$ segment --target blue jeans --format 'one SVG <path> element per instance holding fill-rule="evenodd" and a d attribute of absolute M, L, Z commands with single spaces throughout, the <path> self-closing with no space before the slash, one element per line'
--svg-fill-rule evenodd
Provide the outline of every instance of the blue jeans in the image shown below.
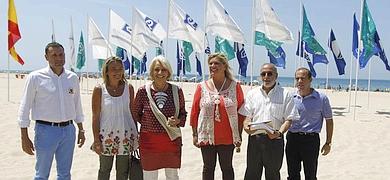
<path fill-rule="evenodd" d="M 57 180 L 70 180 L 71 176 L 70 172 L 71 168 L 76 137 L 75 132 L 75 128 L 73 124 L 63 127 L 59 127 L 41 124 L 36 123 L 35 128 L 35 137 L 34 141 L 36 154 L 36 163 L 35 168 L 36 172 L 34 180 L 48 180 L 53 159 L 54 155 L 55 156 L 57 167 Z"/>

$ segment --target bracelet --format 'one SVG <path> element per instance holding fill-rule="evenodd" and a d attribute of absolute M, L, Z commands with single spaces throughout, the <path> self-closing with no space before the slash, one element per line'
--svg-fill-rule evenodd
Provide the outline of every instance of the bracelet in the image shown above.
<path fill-rule="evenodd" d="M 324 144 L 331 146 L 331 142 L 327 142 Z"/>
<path fill-rule="evenodd" d="M 80 133 L 84 133 L 87 132 L 83 129 L 79 130 Z"/>

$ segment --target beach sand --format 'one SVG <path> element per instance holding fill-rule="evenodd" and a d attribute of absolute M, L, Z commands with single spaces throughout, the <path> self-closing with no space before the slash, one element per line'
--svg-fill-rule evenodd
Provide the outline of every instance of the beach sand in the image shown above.
<path fill-rule="evenodd" d="M 390 172 L 390 93 L 374 92 L 369 93 L 369 107 L 368 105 L 368 92 L 358 92 L 357 96 L 356 119 L 353 119 L 353 106 L 348 113 L 349 93 L 326 90 L 320 90 L 328 95 L 332 106 L 335 126 L 331 152 L 326 156 L 319 156 L 318 179 L 323 180 L 353 180 L 358 179 L 381 180 L 389 179 Z M 10 77 L 10 93 L 8 102 L 8 95 L 7 74 L 0 74 L 0 107 L 1 111 L 0 122 L 0 136 L 3 140 L 3 145 L 0 152 L 0 175 L 2 180 L 23 180 L 32 179 L 34 175 L 35 156 L 31 156 L 24 153 L 21 148 L 20 135 L 20 130 L 17 124 L 17 114 L 22 93 L 24 87 L 25 79 L 16 78 L 14 73 Z M 86 142 L 82 148 L 75 149 L 72 171 L 72 179 L 79 180 L 86 180 L 97 179 L 97 174 L 99 163 L 97 154 L 88 149 L 92 142 L 91 115 L 91 93 L 93 88 L 100 80 L 88 79 L 88 86 L 85 80 L 81 83 L 82 89 L 82 103 L 85 116 Z M 200 150 L 192 145 L 191 130 L 188 116 L 186 125 L 182 130 L 183 142 L 182 167 L 179 172 L 180 179 L 201 180 L 202 160 Z M 241 153 L 235 153 L 233 163 L 236 179 L 241 180 L 245 172 L 246 164 L 247 135 L 244 131 Z M 176 83 L 183 88 L 185 96 L 187 113 L 189 113 L 191 108 L 193 95 L 196 84 L 192 83 Z M 284 158 L 281 174 L 283 180 L 287 178 L 287 166 Z M 50 179 L 55 179 L 56 174 L 55 161 L 52 167 Z M 133 86 L 138 89 L 145 81 L 132 81 Z M 29 129 L 30 139 L 34 138 L 34 122 Z M 217 164 L 215 179 L 222 179 L 220 170 Z M 321 134 L 321 147 L 325 140 L 325 126 Z M 164 179 L 164 172 L 160 170 L 159 179 Z M 111 179 L 115 179 L 115 170 L 112 170 Z M 244 86 L 244 94 L 251 88 Z M 353 93 L 351 104 L 354 104 Z"/>

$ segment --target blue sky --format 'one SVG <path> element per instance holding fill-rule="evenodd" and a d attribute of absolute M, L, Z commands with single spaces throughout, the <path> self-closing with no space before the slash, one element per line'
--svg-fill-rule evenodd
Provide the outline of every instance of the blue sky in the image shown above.
<path fill-rule="evenodd" d="M 110 8 L 131 23 L 132 6 L 136 7 L 152 18 L 160 21 L 165 28 L 167 24 L 168 0 L 38 0 L 14 0 L 15 2 L 22 39 L 16 45 L 16 49 L 25 61 L 25 65 L 21 66 L 11 59 L 10 64 L 10 69 L 32 70 L 47 66 L 44 57 L 44 46 L 51 41 L 51 22 L 54 18 L 56 40 L 64 45 L 67 53 L 69 47 L 70 17 L 73 18 L 75 42 L 77 47 L 81 29 L 86 34 L 87 15 L 93 18 L 105 36 L 108 37 L 108 21 Z M 332 56 L 329 56 L 329 77 L 349 79 L 352 33 L 352 18 L 354 11 L 360 17 L 360 0 L 303 0 L 309 20 L 321 45 L 327 49 L 326 45 L 330 29 L 332 27 L 344 57 L 347 62 L 346 75 L 339 76 Z M 287 57 L 287 69 L 279 69 L 280 76 L 289 77 L 294 75 L 296 56 L 295 56 L 297 33 L 300 23 L 300 0 L 269 0 L 271 5 L 277 13 L 282 22 L 293 32 L 295 41 L 290 44 L 283 44 Z M 390 54 L 390 32 L 390 13 L 388 13 L 390 6 L 390 0 L 367 0 L 368 5 L 380 36 L 382 45 L 387 53 Z M 246 36 L 246 51 L 249 58 L 250 50 L 251 12 L 252 0 L 220 0 L 224 7 L 235 20 Z M 0 69 L 7 69 L 7 40 L 6 36 L 7 30 L 7 24 L 8 0 L 0 0 L 0 34 L 4 34 L 0 38 L 0 53 Z M 176 0 L 177 4 L 183 8 L 202 28 L 204 25 L 204 0 Z M 371 60 L 371 79 L 379 79 L 390 80 L 390 72 L 385 70 L 383 63 L 378 57 L 374 56 Z M 264 46 L 254 46 L 254 75 L 259 75 L 259 69 L 262 63 L 269 62 Z M 168 39 L 168 58 L 174 68 L 176 52 L 176 40 Z M 315 64 L 318 77 L 325 78 L 327 66 L 323 64 Z M 97 71 L 97 60 L 88 59 L 88 71 Z M 367 79 L 369 70 L 368 66 L 364 69 L 359 71 L 359 78 Z M 232 60 L 231 64 L 236 73 L 238 65 L 237 60 Z M 152 49 L 146 53 L 150 60 L 156 52 Z M 195 62 L 192 62 L 192 70 L 195 75 Z M 209 37 L 209 41 L 213 42 L 214 37 Z M 250 74 L 250 67 L 248 67 L 248 74 Z M 353 78 L 356 72 L 353 71 Z"/>

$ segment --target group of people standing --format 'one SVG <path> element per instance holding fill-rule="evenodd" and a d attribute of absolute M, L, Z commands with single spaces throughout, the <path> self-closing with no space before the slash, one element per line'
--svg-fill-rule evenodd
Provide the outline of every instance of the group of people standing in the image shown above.
<path fill-rule="evenodd" d="M 244 180 L 261 179 L 264 167 L 266 180 L 279 179 L 285 149 L 288 168 L 288 180 L 300 179 L 301 163 L 302 161 L 306 180 L 316 179 L 320 142 L 319 136 L 324 118 L 326 122 L 326 141 L 321 150 L 323 155 L 329 154 L 331 147 L 333 128 L 332 111 L 328 98 L 311 87 L 312 76 L 307 68 L 298 68 L 295 73 L 297 91 L 291 92 L 278 85 L 277 80 L 278 75 L 276 67 L 272 64 L 263 64 L 260 70 L 262 85 L 251 90 L 245 96 L 240 85 L 234 78 L 226 56 L 218 53 L 208 56 L 208 63 L 210 78 L 198 84 L 194 94 L 190 116 L 190 124 L 192 128 L 192 142 L 195 147 L 200 148 L 203 161 L 202 180 L 213 180 L 217 158 L 219 162 L 224 180 L 234 179 L 233 157 L 234 151 L 239 152 L 242 142 L 242 129 L 249 135 L 247 150 L 247 165 Z M 122 59 L 113 56 L 106 60 L 102 68 L 103 83 L 94 88 L 92 96 L 92 119 L 93 141 L 91 148 L 99 157 L 98 179 L 109 179 L 115 157 L 116 161 L 116 179 L 128 179 L 130 156 L 132 152 L 139 149 L 143 171 L 143 179 L 158 180 L 158 170 L 164 168 L 166 179 L 173 180 L 179 179 L 178 169 L 181 167 L 182 141 L 180 128 L 185 126 L 187 115 L 182 88 L 168 82 L 172 76 L 172 69 L 168 61 L 162 56 L 156 56 L 151 63 L 149 75 L 152 82 L 141 86 L 135 94 L 134 87 L 125 80 Z M 31 155 L 36 154 L 35 179 L 48 179 L 54 156 L 57 163 L 57 179 L 71 179 L 70 171 L 76 139 L 74 122 L 78 125 L 77 143 L 81 148 L 85 141 L 85 131 L 82 124 L 84 119 L 81 104 L 79 82 L 76 74 L 64 69 L 65 59 L 64 49 L 61 44 L 54 42 L 48 44 L 45 49 L 45 57 L 48 62 L 48 67 L 32 72 L 28 76 L 19 112 L 19 125 L 21 129 L 22 150 Z M 34 143 L 29 138 L 27 129 L 30 123 L 30 111 L 32 120 L 36 120 Z M 286 147 L 283 139 L 286 133 Z"/>

